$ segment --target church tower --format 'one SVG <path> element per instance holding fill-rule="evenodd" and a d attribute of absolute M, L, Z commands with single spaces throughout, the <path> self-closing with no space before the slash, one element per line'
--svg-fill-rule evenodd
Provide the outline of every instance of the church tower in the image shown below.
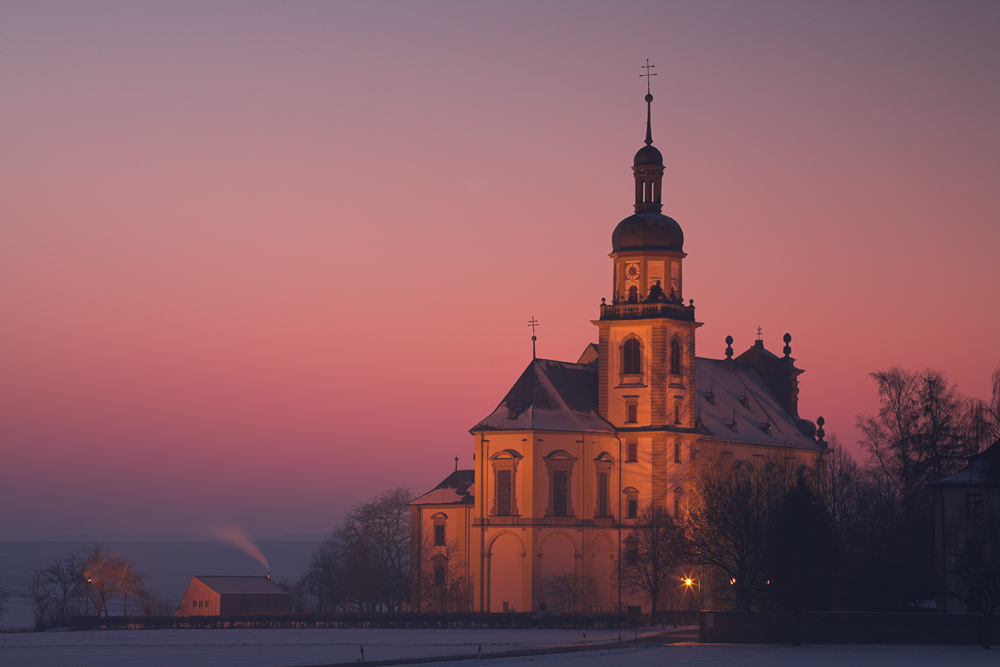
<path fill-rule="evenodd" d="M 662 213 L 663 154 L 652 145 L 651 118 L 652 95 L 646 94 L 647 118 L 645 145 L 636 153 L 632 169 L 635 182 L 635 213 L 619 223 L 612 234 L 613 283 L 611 304 L 602 299 L 600 319 L 593 322 L 599 329 L 599 414 L 615 426 L 625 445 L 624 466 L 633 463 L 650 467 L 652 500 L 670 506 L 672 492 L 680 489 L 695 438 L 695 331 L 701 324 L 696 322 L 693 301 L 683 304 L 683 233 L 678 222 Z"/>

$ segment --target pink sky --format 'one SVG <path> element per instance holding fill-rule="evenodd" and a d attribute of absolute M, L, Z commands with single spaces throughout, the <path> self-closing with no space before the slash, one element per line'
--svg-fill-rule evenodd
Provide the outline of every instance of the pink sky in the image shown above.
<path fill-rule="evenodd" d="M 455 455 L 471 468 L 471 426 L 493 409 L 530 359 L 529 316 L 539 318 L 538 356 L 573 361 L 596 334 L 599 299 L 611 296 L 610 238 L 616 223 L 632 212 L 631 158 L 642 144 L 645 116 L 640 64 L 655 63 L 653 137 L 665 158 L 664 209 L 685 231 L 685 292 L 697 305 L 699 356 L 722 357 L 727 333 L 745 350 L 759 325 L 772 352 L 789 331 L 802 376 L 800 412 L 853 445 L 855 415 L 876 409 L 870 371 L 891 366 L 941 369 L 967 395 L 985 397 L 1000 352 L 1000 5 L 991 2 L 789 3 L 11 3 L 0 4 L 0 506 L 0 540 L 106 535 L 197 534 L 220 522 L 239 522 L 257 538 L 330 531 L 353 503 L 400 484 L 423 493 L 451 471 Z"/>

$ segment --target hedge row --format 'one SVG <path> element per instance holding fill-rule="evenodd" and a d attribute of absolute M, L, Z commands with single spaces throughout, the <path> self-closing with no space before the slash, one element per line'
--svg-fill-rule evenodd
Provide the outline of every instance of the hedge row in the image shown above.
<path fill-rule="evenodd" d="M 537 616 L 530 612 L 512 613 L 366 613 L 344 612 L 340 613 L 309 613 L 251 614 L 228 617 L 208 616 L 160 616 L 112 617 L 76 616 L 71 621 L 72 626 L 79 629 L 177 629 L 270 628 L 542 628 L 565 629 L 624 629 L 648 624 L 649 616 L 630 616 L 619 614 L 568 614 Z M 668 624 L 692 623 L 686 612 L 665 612 L 657 615 L 659 623 Z"/>

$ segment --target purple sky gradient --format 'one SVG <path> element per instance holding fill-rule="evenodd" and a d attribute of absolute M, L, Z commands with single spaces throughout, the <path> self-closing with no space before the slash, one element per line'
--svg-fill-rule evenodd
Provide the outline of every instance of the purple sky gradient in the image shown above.
<path fill-rule="evenodd" d="M 425 492 L 452 469 L 454 455 L 471 468 L 471 426 L 493 409 L 530 359 L 529 316 L 540 319 L 538 356 L 574 361 L 593 339 L 600 298 L 611 296 L 610 232 L 632 209 L 631 157 L 642 144 L 645 116 L 640 64 L 654 63 L 653 137 L 665 158 L 664 209 L 685 231 L 685 291 L 698 307 L 698 355 L 721 357 L 729 333 L 738 352 L 751 345 L 759 325 L 772 352 L 788 330 L 802 375 L 800 412 L 853 446 L 855 415 L 877 408 L 868 372 L 894 365 L 941 369 L 966 394 L 985 398 L 1000 352 L 1000 7 L 994 2 L 796 3 L 7 3 L 0 4 L 0 477 L 0 540 L 105 534 L 142 536 L 199 533 L 220 522 L 242 523 L 256 538 L 329 531 L 352 504 L 400 484 Z"/>

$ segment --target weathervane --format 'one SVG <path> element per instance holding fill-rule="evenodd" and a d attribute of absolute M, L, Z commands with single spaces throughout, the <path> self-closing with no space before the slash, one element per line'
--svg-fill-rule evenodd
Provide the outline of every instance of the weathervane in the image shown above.
<path fill-rule="evenodd" d="M 535 346 L 536 342 L 535 327 L 540 323 L 532 316 L 528 324 L 532 329 L 532 334 L 531 341 L 532 339 L 533 361 L 536 357 Z"/>
<path fill-rule="evenodd" d="M 651 69 L 656 67 L 649 64 L 649 59 L 647 59 L 647 64 L 641 67 L 646 70 L 646 73 L 640 75 L 640 77 L 644 77 L 647 78 L 647 94 L 651 94 L 650 85 L 650 77 L 658 74 L 656 73 L 651 73 Z"/>

